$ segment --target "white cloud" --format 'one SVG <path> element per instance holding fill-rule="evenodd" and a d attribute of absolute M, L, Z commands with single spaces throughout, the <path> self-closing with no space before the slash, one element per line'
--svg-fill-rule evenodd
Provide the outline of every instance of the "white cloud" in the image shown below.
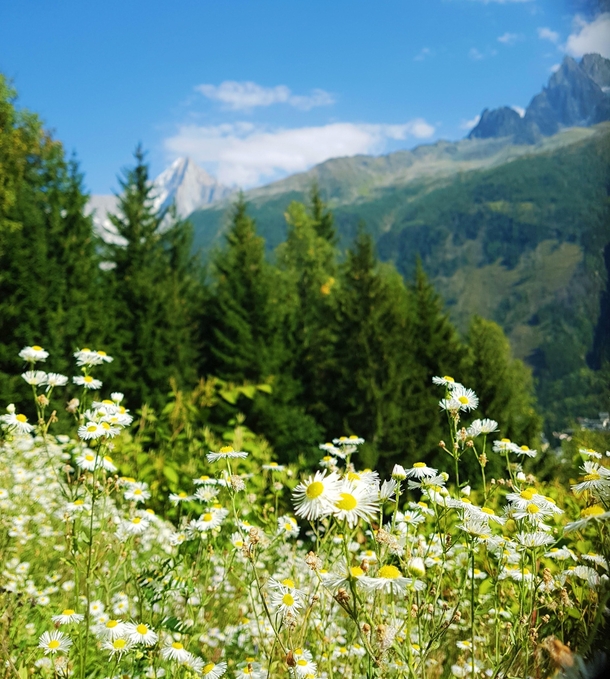
<path fill-rule="evenodd" d="M 524 108 L 516 105 L 513 105 L 511 108 L 518 113 L 521 118 L 523 118 L 526 112 Z"/>
<path fill-rule="evenodd" d="M 422 61 L 426 58 L 430 56 L 433 56 L 433 51 L 429 48 L 425 47 L 420 50 L 420 51 L 414 58 L 415 61 Z"/>
<path fill-rule="evenodd" d="M 560 37 L 558 32 L 554 31 L 547 27 L 538 27 L 537 31 L 539 39 L 551 41 L 554 45 L 558 43 Z"/>
<path fill-rule="evenodd" d="M 610 58 L 610 12 L 606 12 L 599 15 L 592 21 L 588 23 L 580 16 L 575 17 L 573 30 L 572 34 L 568 37 L 565 47 L 566 52 L 575 57 L 580 57 L 588 53 L 598 53 L 606 58 Z"/>
<path fill-rule="evenodd" d="M 507 32 L 497 38 L 498 42 L 508 45 L 512 45 L 521 40 L 523 40 L 523 35 L 514 33 Z"/>
<path fill-rule="evenodd" d="M 423 119 L 419 118 L 400 125 L 337 123 L 316 127 L 270 130 L 247 123 L 226 124 L 214 126 L 181 125 L 175 135 L 165 140 L 165 148 L 169 155 L 174 157 L 187 155 L 214 171 L 220 182 L 248 187 L 279 178 L 287 174 L 304 171 L 317 164 L 330 158 L 383 152 L 389 140 L 403 140 L 409 137 L 424 139 L 433 135 L 435 128 Z"/>
<path fill-rule="evenodd" d="M 473 128 L 479 123 L 481 115 L 476 115 L 475 117 L 470 120 L 463 120 L 460 125 L 460 128 L 464 130 L 469 130 Z"/>
<path fill-rule="evenodd" d="M 469 50 L 468 55 L 472 60 L 480 60 L 484 59 L 484 55 L 476 48 L 475 49 L 474 47 Z"/>
<path fill-rule="evenodd" d="M 555 73 L 556 72 L 560 69 L 561 65 L 562 64 L 556 63 L 551 66 L 549 70 L 550 70 L 551 73 Z"/>
<path fill-rule="evenodd" d="M 224 81 L 220 85 L 204 84 L 195 87 L 195 90 L 212 100 L 222 103 L 227 108 L 233 110 L 245 110 L 257 107 L 265 107 L 280 103 L 286 104 L 304 110 L 309 110 L 315 107 L 333 104 L 335 100 L 331 94 L 321 89 L 314 89 L 310 95 L 294 95 L 286 85 L 280 85 L 273 87 L 265 87 L 253 82 Z"/>

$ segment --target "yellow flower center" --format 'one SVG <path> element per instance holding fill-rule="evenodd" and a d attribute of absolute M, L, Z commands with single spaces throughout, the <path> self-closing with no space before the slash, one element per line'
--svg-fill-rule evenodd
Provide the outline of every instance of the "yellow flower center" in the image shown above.
<path fill-rule="evenodd" d="M 520 492 L 520 497 L 527 500 L 531 500 L 533 498 L 534 492 L 530 488 Z"/>
<path fill-rule="evenodd" d="M 226 454 L 234 451 L 232 446 L 224 446 L 222 447 L 221 447 L 219 452 L 223 454 Z"/>
<path fill-rule="evenodd" d="M 27 418 L 26 416 L 22 414 L 18 414 L 16 417 L 16 418 L 19 422 L 23 423 L 27 422 Z"/>
<path fill-rule="evenodd" d="M 307 660 L 301 659 L 297 661 L 297 665 L 302 666 L 306 666 L 307 664 Z"/>
<path fill-rule="evenodd" d="M 285 523 L 284 525 L 284 529 L 287 531 L 289 531 L 293 529 L 293 525 L 289 523 Z"/>
<path fill-rule="evenodd" d="M 605 513 L 604 508 L 600 505 L 594 505 L 581 511 L 581 517 L 586 518 L 590 517 L 599 516 Z"/>
<path fill-rule="evenodd" d="M 117 638 L 113 643 L 113 647 L 118 650 L 121 650 L 125 648 L 127 644 L 126 640 L 121 638 Z"/>
<path fill-rule="evenodd" d="M 379 569 L 378 576 L 382 578 L 389 579 L 396 579 L 403 576 L 400 571 L 396 566 L 390 565 L 385 565 Z"/>
<path fill-rule="evenodd" d="M 97 355 L 101 356 L 105 356 L 108 354 L 104 351 L 102 350 L 100 350 L 96 352 L 99 354 Z"/>
<path fill-rule="evenodd" d="M 294 597 L 289 593 L 287 593 L 283 595 L 282 600 L 283 604 L 287 606 L 293 606 L 295 602 L 295 601 Z"/>
<path fill-rule="evenodd" d="M 84 378 L 84 382 L 89 383 L 91 383 L 93 381 L 93 377 L 91 376 L 85 376 Z"/>
<path fill-rule="evenodd" d="M 87 427 L 87 431 L 90 432 L 94 432 L 97 430 L 97 426 L 95 425 L 90 425 Z"/>
<path fill-rule="evenodd" d="M 75 612 L 75 610 L 71 609 L 65 609 L 64 611 L 63 609 L 62 615 L 66 616 L 70 616 L 74 614 Z"/>
<path fill-rule="evenodd" d="M 52 639 L 48 644 L 48 648 L 53 650 L 56 649 L 60 647 L 60 641 L 55 639 Z"/>
<path fill-rule="evenodd" d="M 493 509 L 487 507 L 483 507 L 482 506 L 481 511 L 489 515 L 494 516 L 495 516 L 495 513 Z"/>
<path fill-rule="evenodd" d="M 588 474 L 583 477 L 583 481 L 594 481 L 599 480 L 601 479 L 601 475 L 597 472 L 593 472 L 589 474 Z"/>
<path fill-rule="evenodd" d="M 293 580 L 289 578 L 287 578 L 283 580 L 282 581 L 281 585 L 282 584 L 287 587 L 294 588 L 295 586 L 295 584 Z"/>
<path fill-rule="evenodd" d="M 79 506 L 84 505 L 84 501 L 80 499 L 73 502 L 74 505 Z"/>
<path fill-rule="evenodd" d="M 532 503 L 527 505 L 526 511 L 530 514 L 534 514 L 539 513 L 540 509 L 536 504 Z"/>
<path fill-rule="evenodd" d="M 85 352 L 90 352 L 91 350 L 87 347 L 84 348 L 80 351 Z"/>
<path fill-rule="evenodd" d="M 31 347 L 33 348 L 32 349 L 36 351 L 41 351 L 43 350 L 41 346 L 35 345 Z"/>
<path fill-rule="evenodd" d="M 212 521 L 213 517 L 214 516 L 210 513 L 205 513 L 203 516 L 203 520 L 206 522 L 208 522 Z"/>
<path fill-rule="evenodd" d="M 88 453 L 85 457 L 85 460 L 89 462 L 94 461 L 95 457 L 93 455 L 89 454 Z"/>
<path fill-rule="evenodd" d="M 336 503 L 336 507 L 341 510 L 348 511 L 355 509 L 358 503 L 356 499 L 352 494 L 346 493 L 341 493 L 341 499 Z"/>
<path fill-rule="evenodd" d="M 215 665 L 214 663 L 208 663 L 208 664 L 204 666 L 202 671 L 204 676 L 208 674 L 214 669 Z"/>
<path fill-rule="evenodd" d="M 270 461 L 269 466 L 275 467 L 278 466 L 278 463 L 276 462 L 271 462 Z"/>
<path fill-rule="evenodd" d="M 448 382 L 453 382 L 455 381 L 453 377 L 449 376 L 444 376 L 443 379 Z"/>
<path fill-rule="evenodd" d="M 413 464 L 413 468 L 425 468 L 426 466 L 426 464 L 422 462 L 417 462 Z"/>
<path fill-rule="evenodd" d="M 358 439 L 358 436 L 354 435 L 350 435 L 349 438 L 349 439 L 353 440 Z"/>
<path fill-rule="evenodd" d="M 464 396 L 460 396 L 459 398 L 458 396 L 458 400 L 461 404 L 465 405 L 469 403 L 469 401 L 468 397 Z"/>
<path fill-rule="evenodd" d="M 177 650 L 180 650 L 184 648 L 182 643 L 178 642 L 173 642 L 171 647 Z"/>
<path fill-rule="evenodd" d="M 365 574 L 364 573 L 363 569 L 357 566 L 355 567 L 351 567 L 349 570 L 352 577 L 356 578 L 361 576 Z"/>
<path fill-rule="evenodd" d="M 309 500 L 314 499 L 319 497 L 324 491 L 324 484 L 319 481 L 314 481 L 307 487 L 306 491 L 306 495 Z"/>
<path fill-rule="evenodd" d="M 115 628 L 118 624 L 118 621 L 116 620 L 108 620 L 106 624 L 106 628 L 111 629 Z"/>
<path fill-rule="evenodd" d="M 140 523 L 142 519 L 140 517 L 136 517 L 132 519 L 132 523 L 137 525 L 138 524 Z"/>
<path fill-rule="evenodd" d="M 348 480 L 353 481 L 358 481 L 361 479 L 361 475 L 359 473 L 353 472 L 349 472 L 347 475 Z"/>
<path fill-rule="evenodd" d="M 148 634 L 148 630 L 149 631 L 147 626 L 143 624 L 139 624 L 136 628 L 137 633 L 141 635 L 145 635 Z"/>

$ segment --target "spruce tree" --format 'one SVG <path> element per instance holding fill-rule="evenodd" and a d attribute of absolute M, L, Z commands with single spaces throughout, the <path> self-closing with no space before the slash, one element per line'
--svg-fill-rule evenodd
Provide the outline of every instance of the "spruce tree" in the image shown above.
<path fill-rule="evenodd" d="M 195 317 L 197 300 L 192 298 L 196 290 L 197 272 L 190 253 L 192 237 L 190 224 L 176 219 L 173 210 L 156 210 L 154 206 L 155 194 L 142 148 L 138 146 L 135 152 L 135 167 L 126 170 L 119 181 L 122 191 L 118 198 L 117 213 L 109 216 L 121 239 L 121 243 L 107 244 L 106 259 L 114 266 L 108 273 L 108 289 L 116 301 L 115 352 L 126 393 L 137 403 L 145 402 L 157 407 L 163 405 L 172 377 L 181 389 L 196 381 L 197 346 Z"/>
<path fill-rule="evenodd" d="M 447 430 L 440 413 L 438 403 L 444 395 L 432 383 L 432 377 L 449 375 L 459 382 L 463 381 L 459 373 L 465 350 L 456 330 L 444 309 L 442 301 L 425 274 L 421 261 L 417 259 L 415 277 L 411 287 L 413 334 L 412 355 L 415 361 L 415 371 L 412 377 L 413 383 L 409 412 L 410 424 L 410 454 L 432 462 L 441 455 L 438 445 L 439 441 L 445 438 Z"/>
<path fill-rule="evenodd" d="M 322 237 L 331 244 L 336 246 L 337 238 L 333 214 L 322 198 L 318 184 L 314 183 L 311 188 L 309 197 L 310 199 L 309 209 L 313 222 L 313 226 L 318 236 Z"/>
<path fill-rule="evenodd" d="M 317 232 L 321 221 L 316 222 L 312 214 L 316 214 L 327 226 L 333 222 L 322 203 L 310 212 L 303 203 L 292 202 L 285 215 L 288 228 L 287 238 L 276 250 L 276 261 L 281 272 L 286 300 L 285 304 L 289 312 L 286 341 L 292 358 L 292 373 L 302 385 L 300 403 L 318 420 L 326 409 L 324 393 L 328 383 L 328 370 L 335 338 L 330 324 L 336 305 L 337 279 L 336 247 L 325 237 L 333 235 L 326 229 L 324 237 Z"/>
<path fill-rule="evenodd" d="M 87 199 L 76 161 L 66 162 L 63 148 L 44 128 L 37 116 L 15 107 L 15 93 L 0 76 L 0 337 L 0 394 L 7 401 L 26 396 L 26 386 L 19 376 L 23 366 L 16 355 L 24 345 L 41 344 L 51 353 L 50 370 L 68 373 L 74 367 L 72 354 L 79 344 L 101 337 L 105 323 L 100 306 L 100 279 L 91 219 L 83 214 Z M 60 392 L 67 396 L 69 388 Z"/>
<path fill-rule="evenodd" d="M 245 412 L 248 426 L 267 437 L 282 458 L 294 457 L 302 446 L 311 446 L 319 437 L 319 431 L 312 417 L 306 415 L 298 402 L 299 382 L 293 378 L 290 352 L 287 340 L 290 313 L 285 288 L 277 270 L 266 262 L 264 240 L 257 235 L 254 220 L 248 216 L 244 198 L 241 194 L 233 208 L 230 227 L 226 239 L 226 247 L 214 254 L 211 270 L 212 279 L 202 323 L 202 341 L 204 348 L 203 372 L 237 384 L 247 382 L 253 385 L 270 384 L 271 393 L 257 392 L 253 401 L 239 403 L 238 407 Z"/>
<path fill-rule="evenodd" d="M 412 363 L 408 350 L 410 334 L 407 293 L 402 279 L 391 265 L 380 265 L 375 255 L 372 237 L 360 227 L 357 237 L 347 253 L 347 259 L 342 268 L 337 297 L 336 336 L 329 389 L 331 396 L 327 403 L 326 428 L 336 434 L 356 434 L 364 437 L 370 447 L 368 461 L 372 461 L 371 455 L 380 454 L 385 460 L 381 465 L 390 466 L 389 459 L 404 454 L 405 438 L 409 415 L 407 408 Z"/>
<path fill-rule="evenodd" d="M 476 391 L 479 398 L 479 416 L 492 418 L 499 422 L 502 436 L 510 438 L 520 444 L 535 445 L 542 424 L 535 410 L 534 386 L 531 371 L 523 362 L 513 357 L 509 341 L 500 326 L 492 321 L 474 316 L 471 322 L 467 338 L 468 349 L 464 358 L 462 375 L 467 384 Z"/>

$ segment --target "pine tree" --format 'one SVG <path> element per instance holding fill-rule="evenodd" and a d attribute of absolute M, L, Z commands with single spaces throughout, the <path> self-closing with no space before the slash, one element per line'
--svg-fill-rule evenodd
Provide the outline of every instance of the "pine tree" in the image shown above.
<path fill-rule="evenodd" d="M 198 300 L 193 298 L 197 285 L 197 271 L 190 253 L 192 236 L 190 224 L 176 219 L 173 210 L 156 210 L 154 206 L 154 188 L 149 178 L 149 172 L 142 149 L 138 147 L 135 153 L 135 166 L 125 171 L 120 181 L 121 190 L 116 214 L 109 216 L 124 243 L 107 245 L 107 260 L 115 266 L 108 272 L 108 287 L 116 302 L 115 353 L 126 393 L 137 403 L 146 402 L 157 407 L 161 406 L 170 387 L 170 378 L 175 379 L 179 389 L 196 381 L 197 348 L 195 315 Z"/>
<path fill-rule="evenodd" d="M 265 434 L 281 457 L 293 456 L 301 447 L 311 445 L 320 435 L 313 419 L 305 414 L 298 403 L 299 383 L 292 377 L 291 358 L 286 338 L 289 314 L 284 286 L 278 271 L 266 262 L 264 240 L 256 234 L 256 224 L 248 215 L 245 200 L 241 195 L 234 206 L 226 247 L 214 256 L 212 264 L 212 283 L 202 322 L 205 359 L 203 366 L 204 372 L 240 385 L 244 381 L 254 385 L 268 383 L 273 391 L 269 394 L 258 392 L 252 402 L 237 404 L 245 412 L 247 425 L 253 430 Z"/>
<path fill-rule="evenodd" d="M 328 380 L 329 363 L 335 338 L 329 323 L 333 316 L 336 303 L 337 275 L 336 248 L 325 236 L 319 235 L 316 221 L 304 204 L 292 202 L 285 215 L 288 227 L 287 239 L 276 250 L 276 261 L 281 272 L 286 298 L 285 304 L 289 311 L 288 328 L 286 342 L 292 358 L 292 373 L 302 386 L 300 402 L 317 420 L 326 409 L 324 393 Z M 328 225 L 332 221 L 322 204 L 318 202 L 318 207 L 311 210 Z M 326 235 L 331 235 L 327 229 Z"/>
<path fill-rule="evenodd" d="M 326 204 L 322 199 L 318 184 L 314 183 L 310 191 L 310 204 L 309 209 L 313 222 L 313 226 L 318 236 L 323 238 L 331 244 L 336 246 L 337 238 L 333 213 L 328 208 Z"/>
<path fill-rule="evenodd" d="M 5 400 L 13 400 L 25 395 L 25 385 L 19 374 L 22 367 L 16 353 L 27 344 L 43 344 L 50 353 L 53 371 L 68 372 L 73 366 L 72 354 L 78 345 L 101 335 L 104 322 L 99 302 L 99 271 L 91 219 L 83 214 L 87 199 L 76 161 L 66 162 L 62 145 L 52 138 L 35 115 L 15 108 L 15 93 L 0 76 L 0 333 L 2 340 L 0 351 L 0 393 Z"/>
<path fill-rule="evenodd" d="M 438 403 L 443 396 L 432 383 L 432 376 L 452 375 L 457 381 L 463 381 L 459 373 L 464 353 L 464 348 L 455 329 L 443 307 L 442 300 L 429 281 L 424 271 L 421 261 L 417 259 L 414 282 L 411 286 L 413 329 L 412 355 L 415 360 L 416 370 L 412 377 L 413 387 L 409 412 L 410 423 L 409 454 L 432 462 L 441 455 L 438 446 L 439 441 L 446 438 L 446 428 L 440 414 Z"/>
<path fill-rule="evenodd" d="M 500 326 L 493 322 L 479 317 L 474 317 L 471 322 L 467 338 L 468 350 L 463 362 L 463 378 L 471 388 L 475 390 L 479 398 L 479 416 L 492 418 L 499 422 L 502 434 L 520 444 L 535 445 L 542 424 L 535 410 L 534 386 L 531 371 L 523 362 L 513 357 L 509 341 Z"/>
<path fill-rule="evenodd" d="M 404 453 L 404 438 L 409 416 L 406 407 L 410 385 L 411 361 L 408 351 L 410 332 L 408 314 L 408 295 L 401 277 L 391 265 L 380 265 L 375 256 L 372 238 L 361 226 L 357 236 L 347 255 L 347 259 L 342 269 L 337 295 L 336 342 L 334 346 L 333 367 L 335 372 L 331 376 L 329 387 L 331 397 L 327 403 L 327 428 L 337 434 L 356 434 L 364 437 L 372 449 L 368 451 L 370 463 L 377 453 L 384 458 L 391 458 Z"/>

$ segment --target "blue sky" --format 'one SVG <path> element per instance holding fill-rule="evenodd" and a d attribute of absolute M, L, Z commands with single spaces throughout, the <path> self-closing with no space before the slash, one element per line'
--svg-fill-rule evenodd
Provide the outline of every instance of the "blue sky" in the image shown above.
<path fill-rule="evenodd" d="M 386 152 L 440 139 L 457 139 L 467 134 L 467 126 L 484 107 L 526 106 L 567 52 L 578 57 L 592 46 L 610 44 L 610 14 L 587 13 L 577 1 L 559 0 L 187 0 L 60 1 L 20 0 L 0 7 L 0 71 L 11 78 L 19 93 L 19 104 L 39 113 L 69 152 L 75 151 L 85 173 L 87 188 L 94 193 L 108 193 L 117 188 L 116 174 L 131 162 L 133 149 L 140 140 L 148 151 L 153 176 L 179 155 L 189 155 L 224 182 L 248 187 L 305 169 L 331 156 Z"/>

